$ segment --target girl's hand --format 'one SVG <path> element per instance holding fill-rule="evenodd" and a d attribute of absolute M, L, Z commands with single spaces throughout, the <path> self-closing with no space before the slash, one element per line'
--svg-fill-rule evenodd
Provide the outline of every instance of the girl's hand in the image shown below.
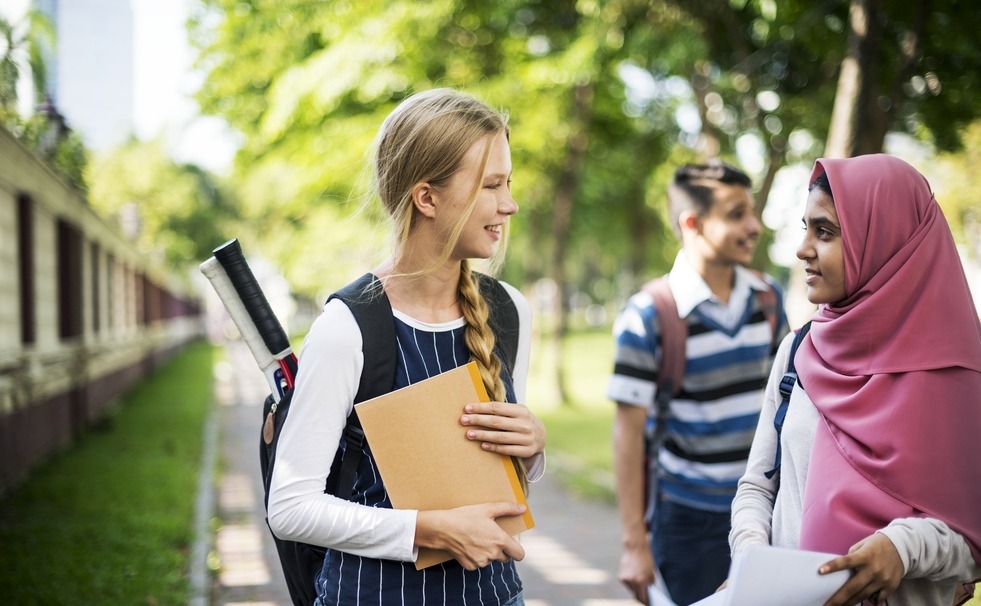
<path fill-rule="evenodd" d="M 851 546 L 848 554 L 834 559 L 820 567 L 819 574 L 826 574 L 840 570 L 851 569 L 855 572 L 847 582 L 826 602 L 824 606 L 841 606 L 857 604 L 868 599 L 874 604 L 885 603 L 898 587 L 904 575 L 904 568 L 900 555 L 891 541 L 885 535 L 876 533 Z"/>
<path fill-rule="evenodd" d="M 543 423 L 524 405 L 498 402 L 480 402 L 465 405 L 465 413 L 461 418 L 461 424 L 470 428 L 465 432 L 468 439 L 481 442 L 481 447 L 485 450 L 520 458 L 528 458 L 541 452 L 545 449 L 546 431 Z"/>
<path fill-rule="evenodd" d="M 493 561 L 522 560 L 525 554 L 523 547 L 496 523 L 496 518 L 521 515 L 527 507 L 514 503 L 502 502 L 459 507 L 451 510 L 419 511 L 417 515 L 415 542 L 417 546 L 448 550 L 464 568 L 471 571 L 488 565 Z"/>

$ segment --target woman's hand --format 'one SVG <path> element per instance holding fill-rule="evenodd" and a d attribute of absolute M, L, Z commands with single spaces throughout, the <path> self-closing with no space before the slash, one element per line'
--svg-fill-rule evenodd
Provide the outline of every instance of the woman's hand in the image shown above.
<path fill-rule="evenodd" d="M 524 405 L 498 402 L 479 402 L 465 405 L 465 413 L 461 418 L 461 424 L 470 427 L 465 434 L 469 440 L 481 442 L 481 447 L 486 450 L 524 459 L 542 452 L 545 448 L 546 431 L 543 423 Z"/>
<path fill-rule="evenodd" d="M 459 507 L 451 510 L 419 511 L 417 515 L 415 545 L 448 550 L 465 569 L 472 570 L 486 566 L 494 561 L 522 560 L 525 554 L 523 547 L 496 523 L 496 518 L 521 515 L 527 509 L 524 505 L 506 502 Z"/>
<path fill-rule="evenodd" d="M 824 606 L 841 606 L 857 604 L 865 600 L 869 600 L 876 604 L 884 603 L 897 589 L 904 575 L 904 565 L 898 552 L 889 538 L 882 534 L 876 533 L 851 546 L 847 555 L 836 558 L 821 566 L 819 570 L 819 574 L 828 574 L 839 570 L 852 569 L 854 573 L 848 581 L 826 602 Z"/>

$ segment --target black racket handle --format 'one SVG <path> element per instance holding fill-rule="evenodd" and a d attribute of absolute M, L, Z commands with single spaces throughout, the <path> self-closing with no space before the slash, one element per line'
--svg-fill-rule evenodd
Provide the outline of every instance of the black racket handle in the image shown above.
<path fill-rule="evenodd" d="M 288 337 L 279 321 L 274 314 L 250 267 L 247 262 L 237 239 L 233 239 L 214 249 L 213 254 L 226 273 L 267 348 L 274 357 L 281 359 L 291 352 Z"/>

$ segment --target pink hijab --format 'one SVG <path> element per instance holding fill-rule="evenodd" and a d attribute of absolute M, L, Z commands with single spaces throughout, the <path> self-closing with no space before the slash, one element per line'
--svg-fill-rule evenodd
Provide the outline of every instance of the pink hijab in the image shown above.
<path fill-rule="evenodd" d="M 801 383 L 823 419 L 817 428 L 804 496 L 801 548 L 843 554 L 857 542 L 897 518 L 917 516 L 941 519 L 967 539 L 976 560 L 981 561 L 981 460 L 977 446 L 981 441 L 981 324 L 948 226 L 925 178 L 902 160 L 879 154 L 846 159 L 820 159 L 816 164 L 811 178 L 827 173 L 842 231 L 846 299 L 836 304 L 822 306 L 812 319 L 811 329 L 794 358 Z"/>

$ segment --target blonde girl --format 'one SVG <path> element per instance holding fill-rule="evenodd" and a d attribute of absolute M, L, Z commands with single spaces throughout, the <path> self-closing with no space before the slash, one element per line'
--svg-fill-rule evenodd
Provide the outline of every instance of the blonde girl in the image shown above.
<path fill-rule="evenodd" d="M 488 323 L 489 303 L 481 295 L 470 260 L 488 260 L 490 268 L 498 266 L 504 254 L 509 218 L 519 210 L 510 192 L 511 164 L 507 117 L 470 96 L 444 88 L 411 95 L 388 116 L 377 135 L 372 183 L 393 224 L 393 254 L 372 271 L 392 306 L 398 344 L 397 372 L 393 388 L 404 387 L 474 359 L 493 402 L 469 404 L 461 413 L 461 433 L 486 449 L 513 457 L 522 475 L 534 482 L 544 471 L 545 426 L 521 402 L 524 397 L 530 342 L 530 306 L 512 286 L 502 283 L 518 311 L 520 331 L 514 372 L 508 372 L 495 350 L 495 336 Z M 365 366 L 359 328 L 346 304 L 333 298 L 314 323 L 303 345 L 292 406 L 280 439 L 268 506 L 270 527 L 279 538 L 328 547 L 327 556 L 316 584 L 317 604 L 474 604 L 510 606 L 522 605 L 522 586 L 513 562 L 524 557 L 523 547 L 496 524 L 495 518 L 522 514 L 523 506 L 510 503 L 490 503 L 441 511 L 393 510 L 367 445 L 351 501 L 324 494 L 324 486 Z M 420 547 L 448 549 L 456 559 L 418 572 L 413 564 Z"/>

